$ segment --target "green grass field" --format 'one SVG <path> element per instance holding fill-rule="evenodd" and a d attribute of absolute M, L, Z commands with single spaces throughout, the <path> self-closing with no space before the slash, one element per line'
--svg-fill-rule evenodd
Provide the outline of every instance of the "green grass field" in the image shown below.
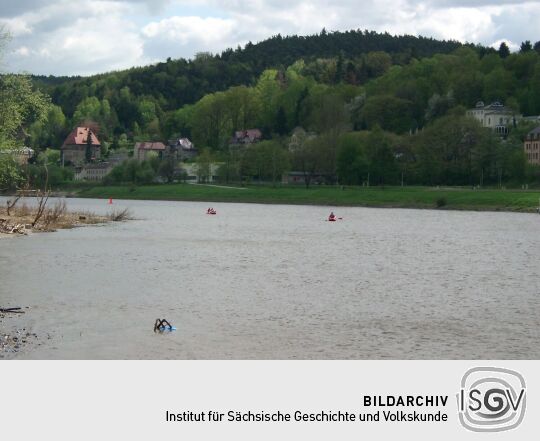
<path fill-rule="evenodd" d="M 535 212 L 539 205 L 540 191 L 494 190 L 477 190 L 454 188 L 408 187 L 365 188 L 351 187 L 315 187 L 308 189 L 301 187 L 266 187 L 252 186 L 244 188 L 208 186 L 184 184 L 170 184 L 172 185 L 126 186 L 99 186 L 77 190 L 72 194 L 78 197 L 128 199 L 224 202 L 317 205 L 417 208 L 431 208 L 465 210 L 481 210 Z"/>

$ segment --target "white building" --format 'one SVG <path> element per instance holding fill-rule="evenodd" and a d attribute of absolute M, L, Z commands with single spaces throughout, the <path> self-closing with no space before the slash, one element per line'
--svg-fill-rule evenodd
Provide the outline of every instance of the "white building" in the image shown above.
<path fill-rule="evenodd" d="M 501 136 L 506 136 L 511 128 L 515 127 L 517 124 L 523 117 L 514 110 L 505 106 L 499 102 L 495 102 L 486 106 L 483 101 L 479 101 L 474 109 L 469 109 L 466 114 L 469 116 L 473 117 L 481 123 L 483 127 L 489 128 L 493 130 Z"/>
<path fill-rule="evenodd" d="M 113 165 L 107 162 L 100 163 L 91 163 L 76 167 L 75 169 L 74 180 L 77 181 L 101 181 L 112 171 Z"/>

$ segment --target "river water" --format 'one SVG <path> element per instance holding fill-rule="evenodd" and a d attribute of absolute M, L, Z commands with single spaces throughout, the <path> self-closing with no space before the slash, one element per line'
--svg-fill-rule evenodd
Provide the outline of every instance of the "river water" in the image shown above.
<path fill-rule="evenodd" d="M 208 203 L 148 201 L 115 201 L 113 208 L 129 207 L 137 220 L 0 240 L 0 306 L 29 306 L 26 314 L 16 319 L 39 337 L 41 344 L 19 353 L 21 358 L 56 359 L 540 359 L 540 216 L 528 214 L 464 212 L 394 209 L 340 208 L 335 213 L 344 219 L 334 223 L 326 222 L 328 207 L 212 203 L 219 215 L 205 215 Z M 105 200 L 68 199 L 68 209 L 106 213 L 109 209 Z M 168 334 L 153 334 L 153 323 L 157 317 L 168 319 L 178 330 Z"/>

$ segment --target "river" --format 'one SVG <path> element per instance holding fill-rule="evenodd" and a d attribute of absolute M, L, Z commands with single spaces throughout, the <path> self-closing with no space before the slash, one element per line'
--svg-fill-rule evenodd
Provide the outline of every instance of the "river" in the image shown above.
<path fill-rule="evenodd" d="M 393 209 L 341 208 L 335 213 L 344 219 L 334 223 L 326 222 L 328 207 L 213 203 L 217 216 L 205 215 L 208 203 L 150 201 L 114 201 L 113 208 L 129 207 L 136 220 L 0 240 L 0 306 L 24 306 L 30 309 L 16 320 L 38 336 L 40 343 L 18 353 L 19 358 L 52 359 L 540 359 L 540 217 L 532 214 Z M 104 200 L 68 199 L 68 209 L 106 213 L 110 208 Z M 165 318 L 178 328 L 176 332 L 155 335 L 152 328 L 156 318 Z"/>

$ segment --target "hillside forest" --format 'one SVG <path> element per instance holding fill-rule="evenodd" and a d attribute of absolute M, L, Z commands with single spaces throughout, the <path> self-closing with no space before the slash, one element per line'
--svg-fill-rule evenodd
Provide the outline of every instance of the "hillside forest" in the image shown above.
<path fill-rule="evenodd" d="M 70 171 L 59 170 L 59 149 L 68 133 L 77 125 L 90 124 L 98 129 L 104 159 L 113 152 L 131 152 L 136 141 L 164 141 L 185 136 L 193 141 L 199 152 L 199 163 L 219 162 L 219 177 L 225 182 L 277 182 L 287 170 L 304 173 L 306 185 L 319 184 L 364 185 L 517 185 L 540 183 L 539 167 L 528 165 L 523 151 L 523 139 L 536 124 L 523 121 L 511 128 L 509 136 L 502 138 L 464 114 L 479 101 L 503 103 L 524 116 L 540 115 L 540 43 L 523 42 L 519 51 L 512 53 L 504 43 L 497 49 L 411 36 L 394 36 L 366 31 L 330 32 L 324 30 L 318 35 L 283 37 L 279 35 L 265 41 L 217 54 L 199 53 L 192 59 L 167 60 L 155 65 L 86 77 L 33 77 L 9 74 L 1 75 L 1 100 L 8 102 L 16 93 L 25 94 L 28 108 L 20 110 L 20 117 L 10 129 L 0 129 L 0 142 L 26 144 L 38 152 L 32 166 L 34 179 L 39 180 L 41 165 L 47 164 L 58 183 L 70 178 Z M 149 183 L 159 174 L 170 176 L 173 166 L 153 160 L 146 164 L 127 163 L 109 177 L 115 182 Z M 244 149 L 231 148 L 231 138 L 236 131 L 258 128 L 264 140 Z"/>

